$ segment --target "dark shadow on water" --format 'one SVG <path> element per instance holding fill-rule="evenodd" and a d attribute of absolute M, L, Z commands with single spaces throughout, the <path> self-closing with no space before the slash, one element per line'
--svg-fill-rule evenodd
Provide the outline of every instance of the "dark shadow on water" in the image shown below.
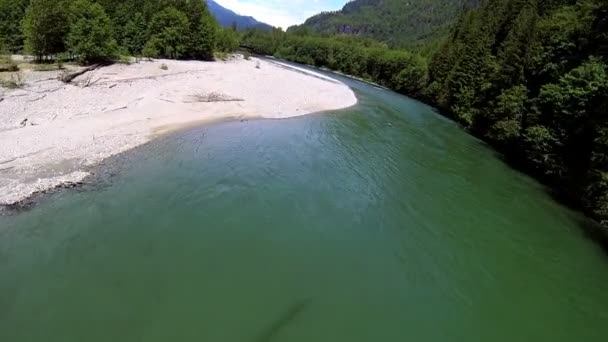
<path fill-rule="evenodd" d="M 302 300 L 298 301 L 290 305 L 273 323 L 259 333 L 252 341 L 255 342 L 269 342 L 273 340 L 277 334 L 301 315 L 310 305 L 312 301 L 312 298 Z"/>
<path fill-rule="evenodd" d="M 598 244 L 608 256 L 608 228 L 604 227 L 598 223 L 589 218 L 583 217 L 576 222 L 580 226 L 585 237 L 593 241 Z"/>
<path fill-rule="evenodd" d="M 561 205 L 581 214 L 576 220 L 577 225 L 579 226 L 584 237 L 598 244 L 608 256 L 608 227 L 603 226 L 588 215 L 580 203 L 576 201 L 572 195 L 561 189 L 556 187 L 540 173 L 530 169 L 524 162 L 513 159 L 498 151 L 490 145 L 486 145 L 493 150 L 492 151 L 495 156 L 511 169 L 521 174 L 525 175 L 534 179 L 544 187 L 544 192 Z"/>

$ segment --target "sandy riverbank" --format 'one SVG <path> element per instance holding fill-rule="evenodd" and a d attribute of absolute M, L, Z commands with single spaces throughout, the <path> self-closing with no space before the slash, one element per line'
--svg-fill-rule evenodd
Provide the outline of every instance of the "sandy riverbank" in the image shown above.
<path fill-rule="evenodd" d="M 236 58 L 225 62 L 171 61 L 163 60 L 126 65 L 112 65 L 84 75 L 67 85 L 56 80 L 57 72 L 23 72 L 26 85 L 23 89 L 10 90 L 0 88 L 0 183 L 0 206 L 18 203 L 37 193 L 68 183 L 81 182 L 88 174 L 87 169 L 106 158 L 150 141 L 154 136 L 186 125 L 223 119 L 264 118 L 284 118 L 353 106 L 357 101 L 355 95 L 346 85 L 323 75 L 264 60 Z M 167 70 L 160 69 L 162 64 L 167 65 Z"/>

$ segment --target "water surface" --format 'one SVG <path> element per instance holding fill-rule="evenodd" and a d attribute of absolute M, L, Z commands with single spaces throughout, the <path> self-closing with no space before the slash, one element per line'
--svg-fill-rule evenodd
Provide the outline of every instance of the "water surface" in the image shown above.
<path fill-rule="evenodd" d="M 0 218 L 0 341 L 90 342 L 124 341 L 296 342 L 459 341 L 605 341 L 608 334 L 608 261 L 600 248 L 585 237 L 578 225 L 580 217 L 554 202 L 536 182 L 508 168 L 492 151 L 428 107 L 410 99 L 354 81 L 347 81 L 356 91 L 361 103 L 350 109 L 278 121 L 262 120 L 218 124 L 177 133 L 116 159 L 118 173 L 93 188 L 65 191 L 51 196 L 30 211 Z"/>

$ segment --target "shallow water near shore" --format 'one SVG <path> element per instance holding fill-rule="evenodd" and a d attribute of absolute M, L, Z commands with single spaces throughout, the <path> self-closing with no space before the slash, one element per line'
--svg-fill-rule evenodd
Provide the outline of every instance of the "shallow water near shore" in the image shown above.
<path fill-rule="evenodd" d="M 214 124 L 169 135 L 110 161 L 115 167 L 95 186 L 51 195 L 29 211 L 0 218 L 0 341 L 236 341 L 604 341 L 608 332 L 608 258 L 597 244 L 585 237 L 579 225 L 581 217 L 556 203 L 538 183 L 506 166 L 490 149 L 421 103 L 362 83 L 341 78 L 354 88 L 360 101 L 357 107 L 284 120 L 259 120 Z"/>

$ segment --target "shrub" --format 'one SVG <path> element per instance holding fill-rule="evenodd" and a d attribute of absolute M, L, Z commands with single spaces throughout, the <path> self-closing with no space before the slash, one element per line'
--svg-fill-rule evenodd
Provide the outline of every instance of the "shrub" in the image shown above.
<path fill-rule="evenodd" d="M 0 64 L 0 72 L 14 72 L 19 70 L 19 66 L 16 64 L 12 62 L 10 62 L 6 64 Z"/>
<path fill-rule="evenodd" d="M 220 28 L 217 33 L 217 38 L 216 47 L 216 51 L 228 53 L 235 51 L 239 46 L 239 40 L 238 35 L 234 30 L 224 28 Z"/>
<path fill-rule="evenodd" d="M 124 55 L 120 55 L 120 56 L 116 62 L 120 64 L 128 65 L 132 64 L 133 60 L 133 57 Z"/>
<path fill-rule="evenodd" d="M 19 71 L 19 66 L 14 62 L 10 56 L 6 55 L 5 56 L 1 55 L 0 56 L 0 72 L 14 72 Z"/>
<path fill-rule="evenodd" d="M 218 51 L 214 53 L 214 58 L 217 60 L 225 61 L 229 59 L 229 54 L 225 52 Z"/>
<path fill-rule="evenodd" d="M 155 15 L 152 19 L 150 25 L 150 32 L 154 32 L 152 36 L 144 48 L 144 56 L 149 57 L 181 58 L 185 55 L 188 43 L 188 37 L 189 21 L 187 16 L 182 12 L 172 7 L 168 7 Z"/>
<path fill-rule="evenodd" d="M 150 59 L 155 58 L 159 56 L 159 52 L 157 48 L 156 47 L 157 42 L 153 40 L 150 40 L 145 46 L 143 50 L 142 51 L 142 55 L 146 58 L 150 60 Z"/>
<path fill-rule="evenodd" d="M 12 74 L 10 79 L 6 80 L 0 79 L 0 87 L 8 88 L 9 89 L 13 89 L 22 88 L 25 84 L 24 78 L 22 72 L 15 72 L 17 73 Z"/>

